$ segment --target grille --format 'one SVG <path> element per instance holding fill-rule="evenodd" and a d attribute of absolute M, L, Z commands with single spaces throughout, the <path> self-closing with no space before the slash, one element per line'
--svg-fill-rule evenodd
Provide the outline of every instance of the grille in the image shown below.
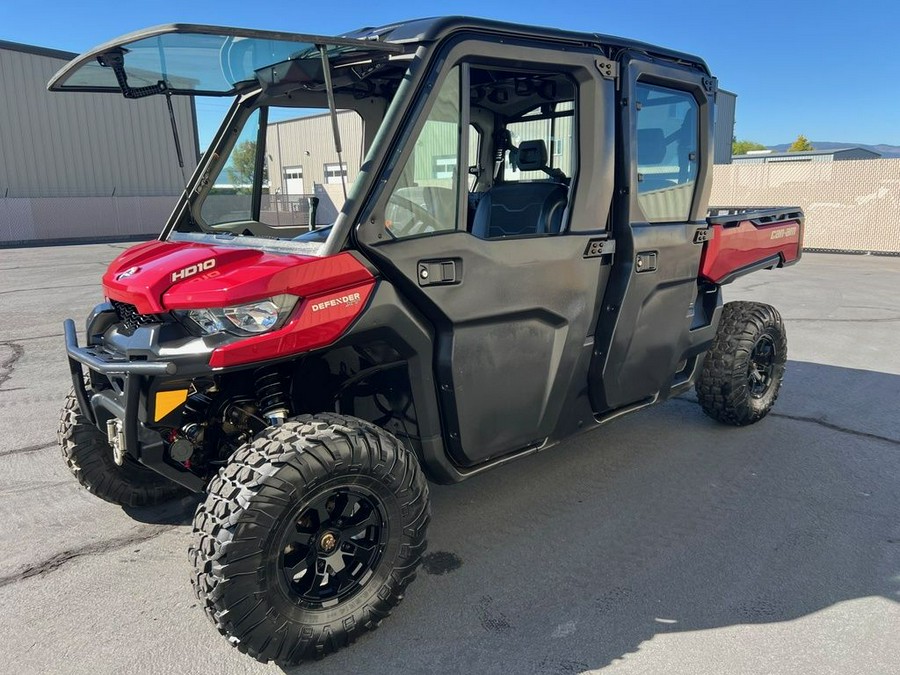
<path fill-rule="evenodd" d="M 131 334 L 140 326 L 159 322 L 157 315 L 145 315 L 139 313 L 134 305 L 117 301 L 111 300 L 111 303 L 121 324 L 123 331 L 127 334 Z"/>

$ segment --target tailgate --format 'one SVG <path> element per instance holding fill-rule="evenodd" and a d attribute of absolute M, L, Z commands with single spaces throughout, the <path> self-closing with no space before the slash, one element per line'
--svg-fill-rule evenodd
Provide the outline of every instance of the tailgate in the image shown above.
<path fill-rule="evenodd" d="M 708 237 L 701 257 L 700 274 L 701 279 L 718 284 L 728 283 L 738 277 L 758 269 L 780 267 L 794 263 L 801 257 L 804 220 L 803 212 L 799 207 L 754 209 L 746 208 L 715 208 L 710 208 Z"/>

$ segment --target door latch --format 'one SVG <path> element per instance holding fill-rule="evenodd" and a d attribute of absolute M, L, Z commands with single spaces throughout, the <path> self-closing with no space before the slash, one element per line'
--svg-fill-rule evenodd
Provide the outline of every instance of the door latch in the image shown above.
<path fill-rule="evenodd" d="M 461 283 L 461 260 L 455 259 L 445 259 L 443 260 L 431 260 L 419 261 L 417 265 L 417 278 L 420 286 L 450 285 Z"/>
<path fill-rule="evenodd" d="M 637 273 L 648 272 L 652 272 L 657 270 L 657 264 L 658 254 L 655 250 L 651 252 L 644 252 L 638 253 L 636 257 L 635 267 Z"/>

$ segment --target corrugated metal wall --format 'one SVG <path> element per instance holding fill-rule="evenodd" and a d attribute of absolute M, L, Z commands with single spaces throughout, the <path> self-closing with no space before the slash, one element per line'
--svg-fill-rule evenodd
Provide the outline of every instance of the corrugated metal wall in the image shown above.
<path fill-rule="evenodd" d="M 816 163 L 828 163 L 836 161 L 859 160 L 871 160 L 881 158 L 878 154 L 862 148 L 849 148 L 843 150 L 814 152 L 807 151 L 792 153 L 750 154 L 733 157 L 733 164 L 760 164 L 783 163 L 811 162 Z"/>
<path fill-rule="evenodd" d="M 265 150 L 269 163 L 269 176 L 270 194 L 284 194 L 283 176 L 286 167 L 303 167 L 304 193 L 313 194 L 313 185 L 326 183 L 323 165 L 337 163 L 330 116 L 325 114 L 268 124 Z M 354 181 L 361 165 L 363 138 L 362 119 L 355 111 L 338 111 L 338 119 L 343 149 L 343 161 L 348 168 L 347 182 L 349 186 Z"/>
<path fill-rule="evenodd" d="M 732 160 L 732 143 L 734 135 L 734 131 L 736 100 L 736 95 L 730 92 L 721 89 L 717 91 L 716 100 L 714 142 L 714 164 L 730 164 Z"/>
<path fill-rule="evenodd" d="M 106 197 L 81 197 L 0 198 L 0 247 L 28 245 L 50 241 L 89 241 L 118 239 L 123 240 L 139 237 L 152 238 L 158 234 L 172 210 L 176 198 L 170 196 Z"/>
<path fill-rule="evenodd" d="M 111 94 L 51 93 L 46 90 L 46 83 L 67 61 L 63 58 L 5 48 L 0 44 L 0 198 L 179 195 L 185 182 L 178 166 L 165 99 L 159 96 L 133 101 Z M 197 161 L 195 122 L 192 98 L 173 97 L 187 172 L 189 176 Z"/>
<path fill-rule="evenodd" d="M 845 150 L 840 150 L 834 153 L 834 157 L 835 161 L 852 160 L 863 159 L 861 160 L 872 159 L 877 159 L 880 157 L 875 153 L 862 148 L 857 147 L 855 148 L 849 148 Z"/>

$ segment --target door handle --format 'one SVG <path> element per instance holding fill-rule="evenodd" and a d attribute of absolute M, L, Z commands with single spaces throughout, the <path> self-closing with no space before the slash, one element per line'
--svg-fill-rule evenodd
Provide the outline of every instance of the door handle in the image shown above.
<path fill-rule="evenodd" d="M 649 251 L 647 252 L 642 252 L 637 254 L 635 263 L 636 273 L 653 272 L 657 270 L 658 258 L 658 251 Z"/>
<path fill-rule="evenodd" d="M 417 262 L 417 278 L 420 286 L 452 285 L 460 283 L 462 266 L 460 259 L 442 259 L 440 260 L 425 260 Z"/>

